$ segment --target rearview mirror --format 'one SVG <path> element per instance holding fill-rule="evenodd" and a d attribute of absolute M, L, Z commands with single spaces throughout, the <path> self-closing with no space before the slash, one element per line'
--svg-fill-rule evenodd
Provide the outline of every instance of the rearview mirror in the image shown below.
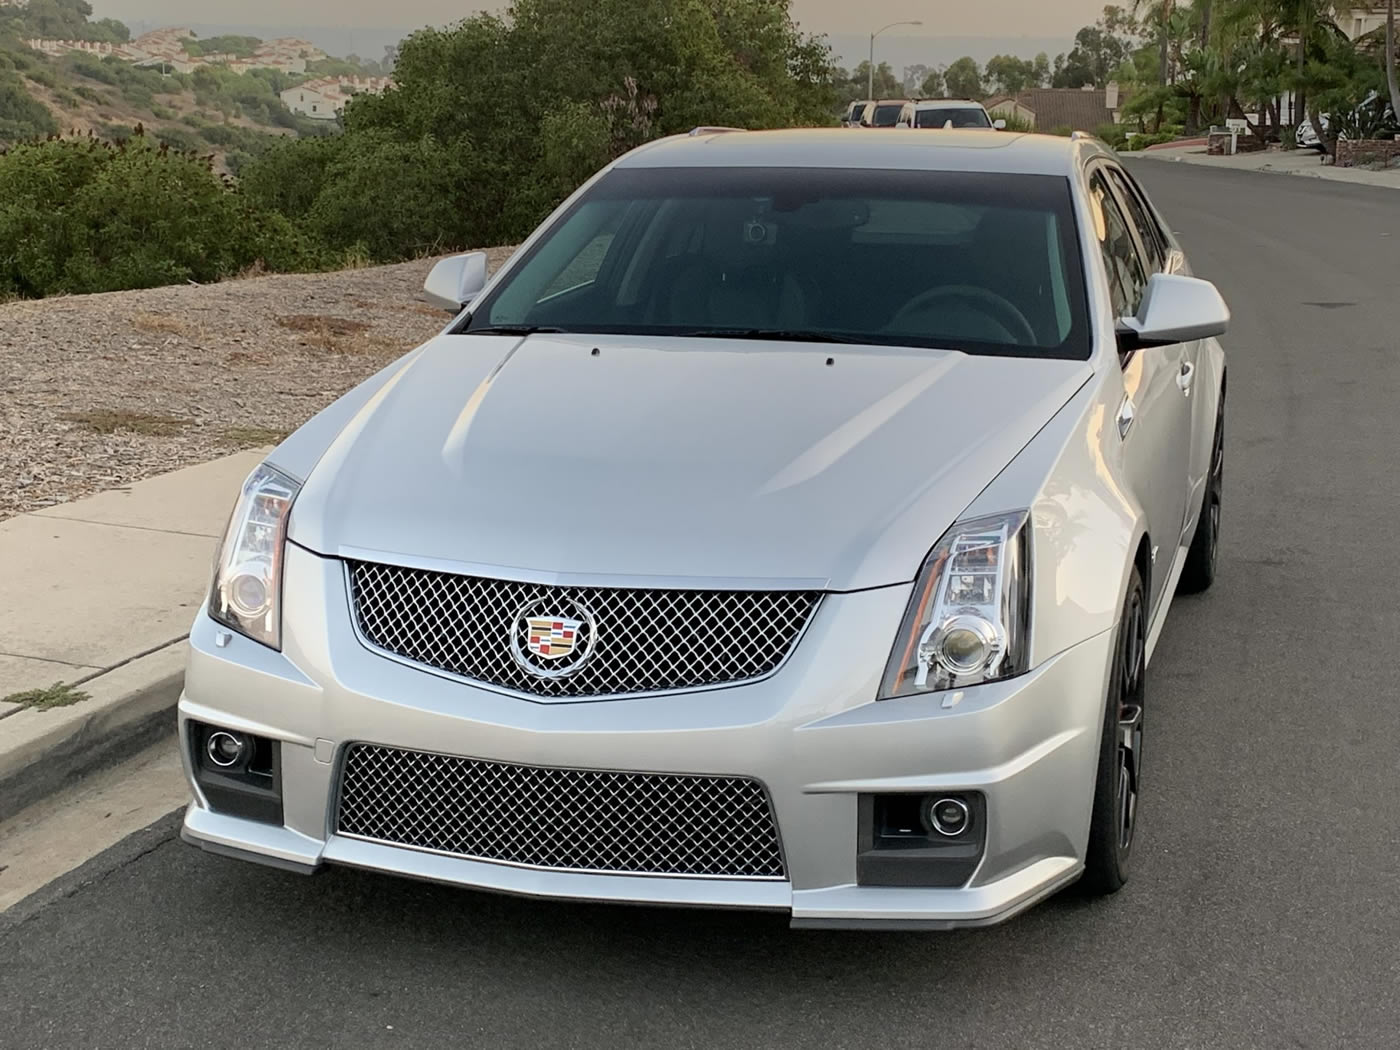
<path fill-rule="evenodd" d="M 996 119 L 993 124 L 994 129 L 999 130 L 1005 130 L 1007 126 L 1007 123 L 1005 119 Z"/>
<path fill-rule="evenodd" d="M 1118 327 L 1120 348 L 1126 350 L 1183 343 L 1218 336 L 1227 332 L 1230 320 L 1230 311 L 1216 287 L 1210 282 L 1187 276 L 1157 273 L 1150 278 L 1137 316 L 1121 318 Z"/>
<path fill-rule="evenodd" d="M 485 252 L 473 252 L 444 258 L 434 265 L 424 283 L 424 295 L 429 303 L 455 314 L 459 312 L 479 294 L 487 283 L 487 256 Z"/>

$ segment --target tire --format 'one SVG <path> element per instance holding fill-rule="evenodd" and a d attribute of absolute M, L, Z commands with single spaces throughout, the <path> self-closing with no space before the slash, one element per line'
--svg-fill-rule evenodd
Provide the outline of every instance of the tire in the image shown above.
<path fill-rule="evenodd" d="M 1216 579 L 1224 473 L 1224 406 L 1223 398 L 1217 414 L 1211 455 L 1210 470 L 1200 516 L 1177 588 L 1179 593 L 1198 594 L 1208 590 Z"/>
<path fill-rule="evenodd" d="M 1105 896 L 1116 892 L 1127 882 L 1141 794 L 1141 782 L 1147 618 L 1145 593 L 1141 574 L 1134 568 L 1116 634 L 1098 763 L 1085 869 L 1080 885 L 1082 892 L 1092 896 Z"/>

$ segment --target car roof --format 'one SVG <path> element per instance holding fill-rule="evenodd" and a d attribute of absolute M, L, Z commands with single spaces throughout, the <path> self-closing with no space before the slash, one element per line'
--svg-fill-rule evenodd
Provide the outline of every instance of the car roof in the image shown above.
<path fill-rule="evenodd" d="M 615 165 L 622 168 L 704 167 L 804 167 L 887 170 L 933 170 L 1070 176 L 1090 154 L 1112 155 L 1102 143 L 1088 136 L 1067 137 L 1013 133 L 988 134 L 985 130 L 945 130 L 936 135 L 902 135 L 854 136 L 845 130 L 835 128 L 767 131 L 708 131 L 656 140 L 622 157 Z"/>
<path fill-rule="evenodd" d="M 963 99 L 922 99 L 915 102 L 916 108 L 932 109 L 939 108 L 967 108 L 984 109 L 982 103 L 973 100 Z"/>

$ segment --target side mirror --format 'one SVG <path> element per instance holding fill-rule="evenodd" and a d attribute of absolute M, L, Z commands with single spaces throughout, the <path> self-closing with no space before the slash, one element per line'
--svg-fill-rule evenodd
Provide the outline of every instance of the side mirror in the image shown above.
<path fill-rule="evenodd" d="M 434 265 L 424 283 L 424 295 L 429 303 L 455 314 L 459 312 L 481 292 L 487 283 L 487 256 L 485 252 L 473 252 L 444 258 Z"/>
<path fill-rule="evenodd" d="M 995 130 L 1005 130 L 1007 126 L 1007 123 L 1005 119 L 998 119 L 994 121 L 993 126 Z"/>
<path fill-rule="evenodd" d="M 1213 283 L 1188 276 L 1157 273 L 1150 278 L 1137 316 L 1121 318 L 1118 328 L 1120 349 L 1127 351 L 1142 348 L 1177 344 L 1219 336 L 1227 331 L 1231 315 L 1228 307 Z"/>

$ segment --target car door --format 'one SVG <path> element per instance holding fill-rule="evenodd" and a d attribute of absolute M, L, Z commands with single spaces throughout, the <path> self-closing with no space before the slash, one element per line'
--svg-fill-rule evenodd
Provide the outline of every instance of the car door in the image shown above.
<path fill-rule="evenodd" d="M 1190 441 L 1190 404 L 1180 385 L 1185 357 L 1183 346 L 1143 349 L 1121 356 L 1125 393 L 1117 413 L 1117 426 L 1123 442 L 1125 468 L 1130 483 L 1147 516 L 1152 558 L 1150 606 L 1155 612 L 1164 595 L 1179 543 L 1186 511 L 1186 486 Z M 1099 242 L 1116 317 L 1137 315 L 1152 266 L 1123 207 L 1110 186 L 1107 165 L 1097 165 L 1089 175 L 1089 188 Z"/>
<path fill-rule="evenodd" d="M 1199 506 L 1209 470 L 1210 451 L 1214 430 L 1214 408 L 1210 396 L 1200 396 L 1198 390 L 1206 382 L 1203 344 L 1199 340 L 1181 344 L 1182 356 L 1178 381 L 1183 394 L 1190 403 L 1187 471 L 1182 481 L 1187 490 L 1182 542 L 1189 542 L 1188 528 L 1193 525 L 1192 512 Z M 1150 272 L 1187 273 L 1184 257 L 1165 232 L 1138 184 L 1126 171 L 1116 165 L 1104 165 L 1108 178 L 1124 207 L 1125 214 L 1138 235 Z"/>

